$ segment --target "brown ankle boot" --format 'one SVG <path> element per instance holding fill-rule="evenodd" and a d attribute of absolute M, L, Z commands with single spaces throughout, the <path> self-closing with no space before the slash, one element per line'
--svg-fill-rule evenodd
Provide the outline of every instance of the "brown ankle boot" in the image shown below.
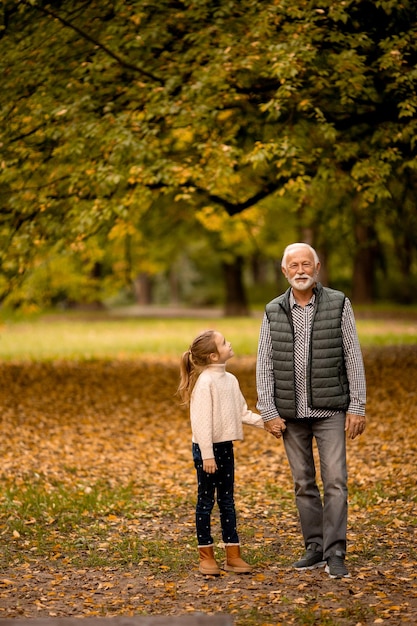
<path fill-rule="evenodd" d="M 207 575 L 220 575 L 220 570 L 218 565 L 214 557 L 214 550 L 213 545 L 207 546 L 199 547 L 199 556 L 200 560 L 199 569 L 200 573 Z"/>
<path fill-rule="evenodd" d="M 240 546 L 237 544 L 233 545 L 226 545 L 226 561 L 224 567 L 225 571 L 231 571 L 237 573 L 248 573 L 252 571 L 252 567 L 241 558 L 240 553 Z"/>

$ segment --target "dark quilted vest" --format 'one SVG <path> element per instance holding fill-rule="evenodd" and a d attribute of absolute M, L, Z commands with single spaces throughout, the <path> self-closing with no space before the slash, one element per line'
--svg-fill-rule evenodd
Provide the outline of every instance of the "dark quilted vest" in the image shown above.
<path fill-rule="evenodd" d="M 342 292 L 323 287 L 319 282 L 315 289 L 316 299 L 307 369 L 307 382 L 308 404 L 312 409 L 345 410 L 349 407 L 349 388 L 343 352 L 341 321 L 345 297 Z M 273 353 L 273 364 L 275 384 L 275 402 L 281 417 L 288 419 L 296 419 L 296 411 L 293 342 L 293 325 L 289 302 L 290 288 L 284 293 L 266 305 L 266 311 L 270 324 Z"/>

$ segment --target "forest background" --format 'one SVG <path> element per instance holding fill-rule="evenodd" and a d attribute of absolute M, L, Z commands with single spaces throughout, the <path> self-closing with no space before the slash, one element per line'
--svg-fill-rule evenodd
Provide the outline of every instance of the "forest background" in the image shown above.
<path fill-rule="evenodd" d="M 4 309 L 29 312 L 56 305 L 142 303 L 222 306 L 227 315 L 244 315 L 283 287 L 278 261 L 286 244 L 297 239 L 310 242 L 322 257 L 322 283 L 344 289 L 356 304 L 390 300 L 406 304 L 415 302 L 417 290 L 416 132 L 417 7 L 411 0 L 286 1 L 155 1 L 3 0 L 0 12 L 0 61 L 2 88 L 0 95 L 0 297 Z"/>

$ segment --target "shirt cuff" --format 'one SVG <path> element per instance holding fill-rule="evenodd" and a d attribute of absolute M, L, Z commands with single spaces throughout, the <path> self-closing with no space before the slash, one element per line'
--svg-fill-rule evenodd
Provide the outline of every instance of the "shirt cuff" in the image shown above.
<path fill-rule="evenodd" d="M 280 417 L 279 413 L 275 410 L 274 411 L 270 411 L 261 413 L 262 418 L 264 422 L 267 422 Z"/>
<path fill-rule="evenodd" d="M 355 403 L 351 403 L 348 408 L 346 412 L 352 414 L 360 416 L 365 416 L 365 408 L 366 407 L 361 404 Z"/>

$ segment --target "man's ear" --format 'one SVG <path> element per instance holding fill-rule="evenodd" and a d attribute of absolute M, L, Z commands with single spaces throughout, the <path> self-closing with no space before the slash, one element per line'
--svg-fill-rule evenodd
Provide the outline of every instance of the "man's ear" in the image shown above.
<path fill-rule="evenodd" d="M 287 277 L 287 275 L 286 268 L 281 266 L 281 270 L 285 277 L 286 279 Z"/>

